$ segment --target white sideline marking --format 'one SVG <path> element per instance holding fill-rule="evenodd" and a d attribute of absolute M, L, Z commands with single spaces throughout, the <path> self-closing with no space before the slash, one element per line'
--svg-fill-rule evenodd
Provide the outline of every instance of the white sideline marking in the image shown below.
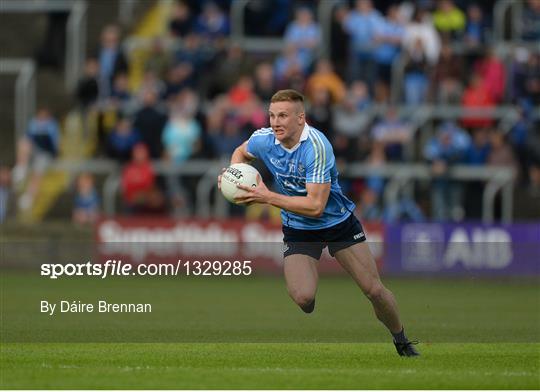
<path fill-rule="evenodd" d="M 355 368 L 347 369 L 325 368 L 295 368 L 273 367 L 225 367 L 219 369 L 229 371 L 266 372 L 310 372 L 345 373 L 383 373 L 396 375 L 397 374 L 405 374 L 407 375 L 419 373 L 417 369 L 381 370 L 374 370 Z M 536 376 L 537 372 L 521 371 L 487 372 L 475 371 L 459 371 L 427 370 L 430 374 L 441 375 L 458 374 L 489 376 L 502 376 L 515 377 Z M 130 372 L 144 370 L 201 370 L 208 369 L 201 367 L 179 366 L 124 366 L 118 367 L 118 370 L 125 372 Z M 88 368 L 83 366 L 63 364 L 53 366 L 49 364 L 43 363 L 41 367 L 46 368 L 73 369 Z"/>

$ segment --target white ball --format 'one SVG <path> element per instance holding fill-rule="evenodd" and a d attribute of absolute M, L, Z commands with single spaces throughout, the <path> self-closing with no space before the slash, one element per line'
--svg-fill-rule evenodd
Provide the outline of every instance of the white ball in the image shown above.
<path fill-rule="evenodd" d="M 253 166 L 243 163 L 237 163 L 228 167 L 222 175 L 221 182 L 221 192 L 228 201 L 235 203 L 234 199 L 236 196 L 240 196 L 248 192 L 237 188 L 237 185 L 241 185 L 249 187 L 257 187 L 257 177 L 259 173 Z"/>

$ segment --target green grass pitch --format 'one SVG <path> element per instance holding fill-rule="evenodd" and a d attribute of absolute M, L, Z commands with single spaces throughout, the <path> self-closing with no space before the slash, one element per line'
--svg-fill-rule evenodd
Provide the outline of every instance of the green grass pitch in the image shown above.
<path fill-rule="evenodd" d="M 102 388 L 237 389 L 540 389 L 540 288 L 537 281 L 454 280 L 428 279 L 385 279 L 387 285 L 397 296 L 409 336 L 420 341 L 420 358 L 402 358 L 397 355 L 386 331 L 375 319 L 367 301 L 348 277 L 321 278 L 315 313 L 305 316 L 287 297 L 282 278 L 256 277 L 241 279 L 159 279 L 93 280 L 67 279 L 51 282 L 32 274 L 1 271 L 2 307 L 0 359 L 0 386 L 4 389 L 98 389 Z M 149 315 L 88 315 L 51 317 L 28 311 L 42 297 L 49 299 L 72 298 L 94 301 L 98 298 L 153 302 L 155 311 Z"/>

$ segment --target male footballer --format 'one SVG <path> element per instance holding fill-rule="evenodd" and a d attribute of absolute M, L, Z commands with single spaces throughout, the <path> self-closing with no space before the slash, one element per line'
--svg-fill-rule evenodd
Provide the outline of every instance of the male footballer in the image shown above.
<path fill-rule="evenodd" d="M 271 192 L 261 179 L 256 188 L 237 186 L 248 193 L 234 199 L 241 203 L 266 203 L 280 208 L 284 238 L 284 274 L 289 295 L 304 312 L 311 313 L 314 309 L 318 281 L 317 262 L 320 258 L 324 247 L 328 246 L 329 252 L 352 277 L 371 302 L 377 317 L 391 332 L 398 354 L 402 356 L 418 356 L 418 352 L 405 335 L 394 296 L 381 282 L 374 259 L 366 242 L 365 234 L 360 223 L 353 213 L 356 205 L 343 194 L 338 182 L 338 174 L 331 144 L 323 133 L 305 123 L 304 97 L 295 90 L 286 89 L 276 92 L 271 99 L 269 108 L 270 128 L 263 128 L 254 132 L 251 137 L 234 151 L 230 163 L 246 163 L 254 159 L 261 159 L 272 174 L 279 189 L 279 193 Z M 217 183 L 221 186 L 221 175 Z"/>

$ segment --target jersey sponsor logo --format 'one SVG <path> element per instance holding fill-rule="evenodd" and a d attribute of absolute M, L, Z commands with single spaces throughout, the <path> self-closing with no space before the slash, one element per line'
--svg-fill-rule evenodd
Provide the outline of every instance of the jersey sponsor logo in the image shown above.
<path fill-rule="evenodd" d="M 276 181 L 279 183 L 287 190 L 294 193 L 301 193 L 303 194 L 307 193 L 305 177 L 298 176 L 292 175 L 284 175 L 276 172 Z"/>

